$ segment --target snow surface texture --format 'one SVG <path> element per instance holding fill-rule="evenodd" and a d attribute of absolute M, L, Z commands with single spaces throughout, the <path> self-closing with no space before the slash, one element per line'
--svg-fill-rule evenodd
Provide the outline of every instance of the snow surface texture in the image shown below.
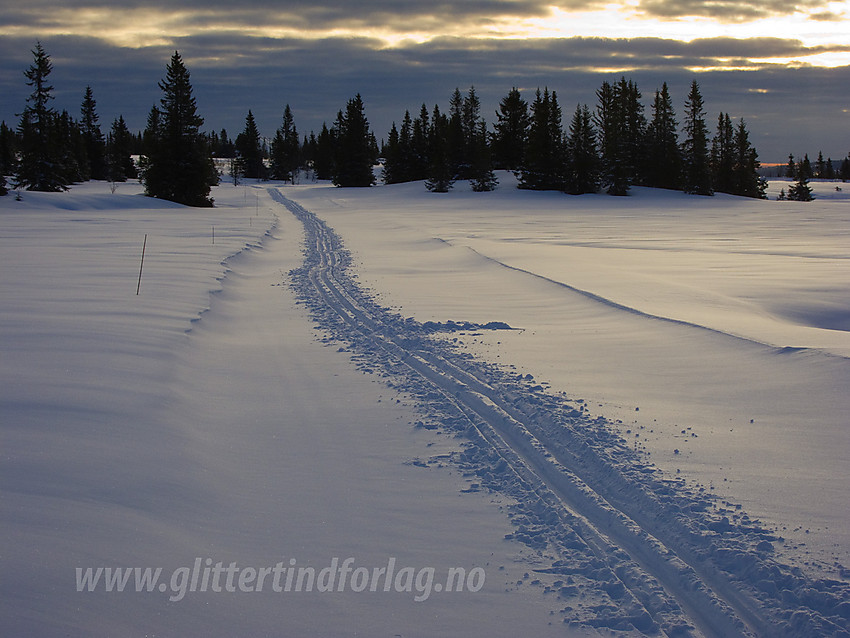
<path fill-rule="evenodd" d="M 339 338 L 344 338 L 379 369 L 394 374 L 394 383 L 420 395 L 432 414 L 443 412 L 439 426 L 460 429 L 472 442 L 459 459 L 480 477 L 484 488 L 511 493 L 519 500 L 517 536 L 551 558 L 551 567 L 536 571 L 561 574 L 592 576 L 591 583 L 559 589 L 565 598 L 595 586 L 611 594 L 611 599 L 593 606 L 594 618 L 579 613 L 579 622 L 616 629 L 685 634 L 696 631 L 709 635 L 802 635 L 841 634 L 847 632 L 848 587 L 837 580 L 808 581 L 800 570 L 775 560 L 773 542 L 781 540 L 743 513 L 731 514 L 715 505 L 716 497 L 666 478 L 614 435 L 605 419 L 589 417 L 567 400 L 547 394 L 527 376 L 513 375 L 459 353 L 454 347 L 428 339 L 415 322 L 376 306 L 344 273 L 348 261 L 337 237 L 309 212 L 293 202 L 282 200 L 306 224 L 310 250 L 305 268 L 300 272 L 301 290 L 328 329 Z M 563 609 L 568 615 L 576 609 L 569 605 Z"/>
<path fill-rule="evenodd" d="M 452 336 L 471 354 L 512 367 L 552 389 L 586 401 L 588 410 L 620 425 L 620 433 L 671 475 L 676 473 L 739 505 L 787 539 L 783 546 L 810 568 L 833 578 L 850 560 L 850 505 L 848 498 L 850 455 L 850 331 L 837 329 L 850 318 L 850 190 L 835 191 L 834 183 L 815 183 L 819 199 L 809 203 L 758 201 L 721 195 L 709 198 L 637 188 L 631 197 L 614 200 L 604 195 L 575 197 L 515 190 L 511 175 L 501 174 L 502 186 L 494 193 L 472 193 L 461 184 L 445 197 L 422 192 L 417 184 L 359 192 L 304 187 L 291 196 L 324 219 L 344 237 L 361 281 L 387 306 L 419 321 L 503 321 L 517 330 Z M 788 183 L 771 185 L 773 197 Z"/>
<path fill-rule="evenodd" d="M 847 507 L 846 356 L 847 202 L 795 205 L 639 191 L 629 200 L 517 192 L 507 185 L 495 193 L 432 195 L 417 184 L 364 190 L 311 187 L 217 189 L 218 210 L 192 211 L 97 186 L 0 202 L 2 486 L 2 634 L 7 635 L 229 635 L 611 635 L 847 635 L 850 600 L 843 570 Z M 294 556 L 320 566 L 335 555 L 378 566 L 389 554 L 413 565 L 486 565 L 489 581 L 483 591 L 416 602 L 403 595 L 196 595 L 174 604 L 163 594 L 76 593 L 72 584 L 75 565 L 189 565 L 196 555 L 259 565 Z M 794 266 L 756 267 L 735 257 L 794 241 Z M 819 541 L 817 561 L 784 524 L 801 520 Z M 637 247 L 672 257 L 690 242 L 691 263 L 638 259 Z M 150 234 L 141 296 L 134 297 L 141 236 Z M 287 283 L 322 328 L 324 348 L 312 339 L 307 314 L 292 298 Z M 314 212 L 343 234 L 356 262 L 333 231 Z"/>
<path fill-rule="evenodd" d="M 504 539 L 513 527 L 500 510 L 509 500 L 481 492 L 461 492 L 469 485 L 457 470 L 426 467 L 419 457 L 452 453 L 458 446 L 454 438 L 411 426 L 420 416 L 397 394 L 331 347 L 317 341 L 309 317 L 290 292 L 287 273 L 303 263 L 303 225 L 269 196 L 264 188 L 216 188 L 216 209 L 188 209 L 143 197 L 137 184 L 121 184 L 113 196 L 107 184 L 86 184 L 61 194 L 23 193 L 23 202 L 0 198 L 0 542 L 0 635 L 4 636 L 463 636 L 511 634 L 564 635 L 554 602 L 519 584 L 530 567 L 522 558 L 532 553 L 523 543 Z M 164 575 L 193 565 L 196 558 L 257 568 L 296 560 L 298 566 L 324 568 L 334 558 L 356 557 L 358 566 L 382 567 L 394 556 L 399 566 L 435 567 L 438 579 L 447 567 L 486 568 L 487 580 L 481 591 L 437 595 L 416 603 L 415 592 L 310 592 L 192 593 L 175 603 L 170 592 L 77 592 L 76 567 L 162 567 Z M 140 295 L 136 291 L 144 234 L 148 235 Z"/>

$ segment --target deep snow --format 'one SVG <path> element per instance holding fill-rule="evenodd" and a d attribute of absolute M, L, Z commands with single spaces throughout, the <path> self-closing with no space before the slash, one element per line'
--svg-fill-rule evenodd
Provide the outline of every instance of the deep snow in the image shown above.
<path fill-rule="evenodd" d="M 850 459 L 850 362 L 850 333 L 844 328 L 850 315 L 850 193 L 835 190 L 835 183 L 815 183 L 820 199 L 810 203 L 758 201 L 721 195 L 709 198 L 637 188 L 629 198 L 524 192 L 513 189 L 510 175 L 500 174 L 503 184 L 496 193 L 474 194 L 463 184 L 444 197 L 422 192 L 421 183 L 361 192 L 303 186 L 292 196 L 337 229 L 350 249 L 361 281 L 387 305 L 419 320 L 503 321 L 522 330 L 462 336 L 465 348 L 492 361 L 512 365 L 572 397 L 585 399 L 593 412 L 624 421 L 621 430 L 668 472 L 678 472 L 739 504 L 774 526 L 796 546 L 804 561 L 815 559 L 834 574 L 834 561 L 850 565 L 850 530 L 847 494 Z M 774 197 L 787 182 L 770 187 Z"/>
<path fill-rule="evenodd" d="M 138 187 L 91 184 L 61 195 L 24 194 L 24 202 L 0 199 L 2 502 L 3 632 L 57 635 L 211 632 L 443 635 L 577 634 L 591 624 L 649 627 L 623 605 L 602 565 L 562 566 L 552 574 L 553 546 L 534 548 L 546 536 L 525 493 L 482 462 L 489 444 L 454 438 L 452 415 L 389 361 L 330 320 L 298 287 L 303 228 L 262 186 L 216 189 L 216 210 L 190 210 L 138 196 Z M 835 563 L 848 564 L 848 432 L 848 202 L 830 184 L 815 203 L 757 202 L 724 196 L 708 199 L 637 189 L 629 199 L 515 191 L 505 174 L 498 192 L 473 195 L 463 184 L 446 196 L 427 193 L 421 184 L 351 190 L 308 184 L 279 190 L 335 228 L 353 257 L 346 289 L 439 329 L 420 339 L 497 366 L 485 375 L 534 375 L 517 386 L 537 412 L 563 391 L 571 410 L 607 417 L 592 431 L 614 449 L 637 450 L 628 467 L 662 468 L 659 481 L 684 480 L 677 492 L 709 503 L 705 521 L 723 517 L 786 540 L 773 543 L 783 564 L 802 566 L 813 577 L 845 578 Z M 480 593 L 434 596 L 422 604 L 402 595 L 197 594 L 172 604 L 166 594 L 76 593 L 73 567 L 93 565 L 163 565 L 168 571 L 202 556 L 260 566 L 293 557 L 318 566 L 349 555 L 372 567 L 393 556 L 410 565 L 486 567 L 487 585 Z M 657 601 L 659 618 L 675 628 L 680 611 L 634 566 L 619 562 L 627 589 Z M 516 330 L 446 329 L 451 321 L 506 322 Z M 140 296 L 134 296 L 143 234 L 149 235 Z"/>

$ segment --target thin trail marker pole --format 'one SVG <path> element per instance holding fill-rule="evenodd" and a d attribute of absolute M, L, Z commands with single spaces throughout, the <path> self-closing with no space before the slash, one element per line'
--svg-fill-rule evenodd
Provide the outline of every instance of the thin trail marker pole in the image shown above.
<path fill-rule="evenodd" d="M 147 234 L 145 234 L 141 256 L 140 269 L 137 287 L 136 295 L 138 296 L 139 294 L 142 275 L 142 271 L 144 262 L 145 252 L 146 246 Z"/>
<path fill-rule="evenodd" d="M 212 229 L 212 243 L 214 246 L 215 242 L 215 228 L 213 224 Z"/>

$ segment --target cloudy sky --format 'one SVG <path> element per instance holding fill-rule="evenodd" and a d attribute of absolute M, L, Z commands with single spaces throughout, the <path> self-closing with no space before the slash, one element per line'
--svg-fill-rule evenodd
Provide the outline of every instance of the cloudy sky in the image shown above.
<path fill-rule="evenodd" d="M 252 109 L 264 135 L 272 135 L 288 102 L 301 135 L 332 121 L 348 99 L 359 91 L 378 139 L 385 136 L 392 121 L 400 121 L 406 108 L 415 114 L 423 103 L 445 107 L 453 89 L 474 86 L 482 100 L 484 117 L 491 123 L 499 100 L 515 85 L 530 99 L 538 86 L 555 90 L 567 118 L 578 103 L 595 104 L 595 91 L 603 80 L 614 81 L 624 74 L 637 82 L 648 106 L 655 90 L 666 80 L 680 116 L 691 79 L 700 81 L 712 129 L 719 111 L 745 118 L 763 162 L 783 161 L 789 152 L 844 158 L 850 150 L 850 0 L 782 0 L 455 0 L 330 0 L 190 1 L 0 0 L 0 118 L 14 125 L 29 92 L 23 76 L 36 41 L 41 41 L 54 63 L 55 106 L 77 115 L 86 84 L 92 86 L 104 128 L 120 113 L 133 130 L 143 128 L 147 111 L 161 97 L 157 85 L 173 52 L 179 49 L 190 71 L 200 111 L 208 128 L 226 128 L 232 137 L 242 129 L 248 108 Z"/>

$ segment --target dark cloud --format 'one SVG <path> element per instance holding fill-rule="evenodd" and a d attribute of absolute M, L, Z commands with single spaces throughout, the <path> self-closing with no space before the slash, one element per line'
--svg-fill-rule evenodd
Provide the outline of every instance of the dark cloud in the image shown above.
<path fill-rule="evenodd" d="M 285 3 L 273 0 L 236 4 L 229 0 L 204 0 L 184 1 L 180 3 L 132 0 L 123 2 L 119 5 L 101 0 L 71 0 L 62 3 L 61 8 L 70 11 L 80 19 L 96 19 L 99 14 L 110 11 L 117 19 L 134 11 L 145 11 L 163 21 L 201 27 L 210 25 L 239 27 L 274 26 L 305 30 L 324 30 L 338 28 L 365 28 L 382 27 L 400 31 L 440 29 L 459 23 L 486 24 L 495 19 L 546 16 L 554 4 L 566 8 L 585 7 L 597 4 L 596 0 L 575 0 L 557 3 L 534 0 L 466 0 L 459 2 L 378 0 L 360 0 L 355 4 L 347 0 L 329 1 L 289 0 Z M 47 28 L 67 18 L 68 12 L 57 11 L 56 0 L 33 0 L 24 6 L 4 2 L 0 7 L 0 23 Z"/>
<path fill-rule="evenodd" d="M 808 10 L 826 6 L 831 0 L 800 0 L 788 3 L 767 3 L 760 0 L 641 0 L 638 6 L 640 11 L 649 16 L 664 18 L 701 17 L 710 18 L 723 22 L 744 22 L 774 15 L 790 15 L 804 9 Z"/>
<path fill-rule="evenodd" d="M 607 5 L 606 0 L 466 0 L 450 2 L 419 0 L 362 0 L 354 4 L 349 0 L 292 0 L 282 3 L 277 0 L 267 0 L 236 4 L 230 0 L 183 0 L 177 7 L 173 2 L 128 0 L 118 4 L 104 0 L 67 0 L 60 5 L 53 0 L 31 0 L 24 4 L 3 0 L 0 4 L 0 24 L 52 32 L 70 20 L 95 24 L 105 19 L 113 25 L 125 19 L 131 28 L 143 13 L 154 17 L 161 23 L 186 28 L 254 28 L 258 25 L 308 31 L 339 29 L 379 29 L 404 33 L 412 31 L 450 33 L 459 28 L 484 31 L 493 24 L 524 18 L 546 18 L 555 9 L 566 11 L 596 9 Z M 802 10 L 815 12 L 814 19 L 832 20 L 828 7 L 830 0 L 799 0 L 789 3 L 754 0 L 640 0 L 637 10 L 645 15 L 667 19 L 703 17 L 723 22 L 740 22 L 776 15 L 789 15 Z"/>
<path fill-rule="evenodd" d="M 697 78 L 703 89 L 709 121 L 721 111 L 745 118 L 764 161 L 781 161 L 788 153 L 817 152 L 843 158 L 850 149 L 850 139 L 835 132 L 850 130 L 846 88 L 850 82 L 850 68 L 799 68 L 750 62 L 752 58 L 792 57 L 821 52 L 822 48 L 806 48 L 798 41 L 775 38 L 695 40 L 689 43 L 658 38 L 613 39 L 583 38 L 540 40 L 492 40 L 440 38 L 418 45 L 381 49 L 370 39 L 284 39 L 247 37 L 234 31 L 179 38 L 160 46 L 133 49 L 110 46 L 94 38 L 55 36 L 43 42 L 54 63 L 55 106 L 77 115 L 86 84 L 92 86 L 104 127 L 121 113 L 132 129 L 142 129 L 149 109 L 161 97 L 157 85 L 175 48 L 180 50 L 190 70 L 199 108 L 209 129 L 227 128 L 232 135 L 240 131 L 250 107 L 265 135 L 271 135 L 280 122 L 284 105 L 290 103 L 301 135 L 333 121 L 338 110 L 357 92 L 361 93 L 377 137 L 384 137 L 393 121 L 400 122 L 406 108 L 416 113 L 423 103 L 445 109 L 452 90 L 474 85 L 482 101 L 484 115 L 491 123 L 499 100 L 515 85 L 531 100 L 535 88 L 546 86 L 557 91 L 566 119 L 578 103 L 595 104 L 595 91 L 603 80 L 616 80 L 622 73 L 636 81 L 648 106 L 654 92 L 666 80 L 680 114 L 691 79 Z M 0 119 L 15 123 L 29 93 L 22 71 L 31 63 L 34 40 L 20 37 L 0 38 Z M 752 70 L 726 70 L 696 73 L 690 69 L 720 66 L 737 66 Z"/>

